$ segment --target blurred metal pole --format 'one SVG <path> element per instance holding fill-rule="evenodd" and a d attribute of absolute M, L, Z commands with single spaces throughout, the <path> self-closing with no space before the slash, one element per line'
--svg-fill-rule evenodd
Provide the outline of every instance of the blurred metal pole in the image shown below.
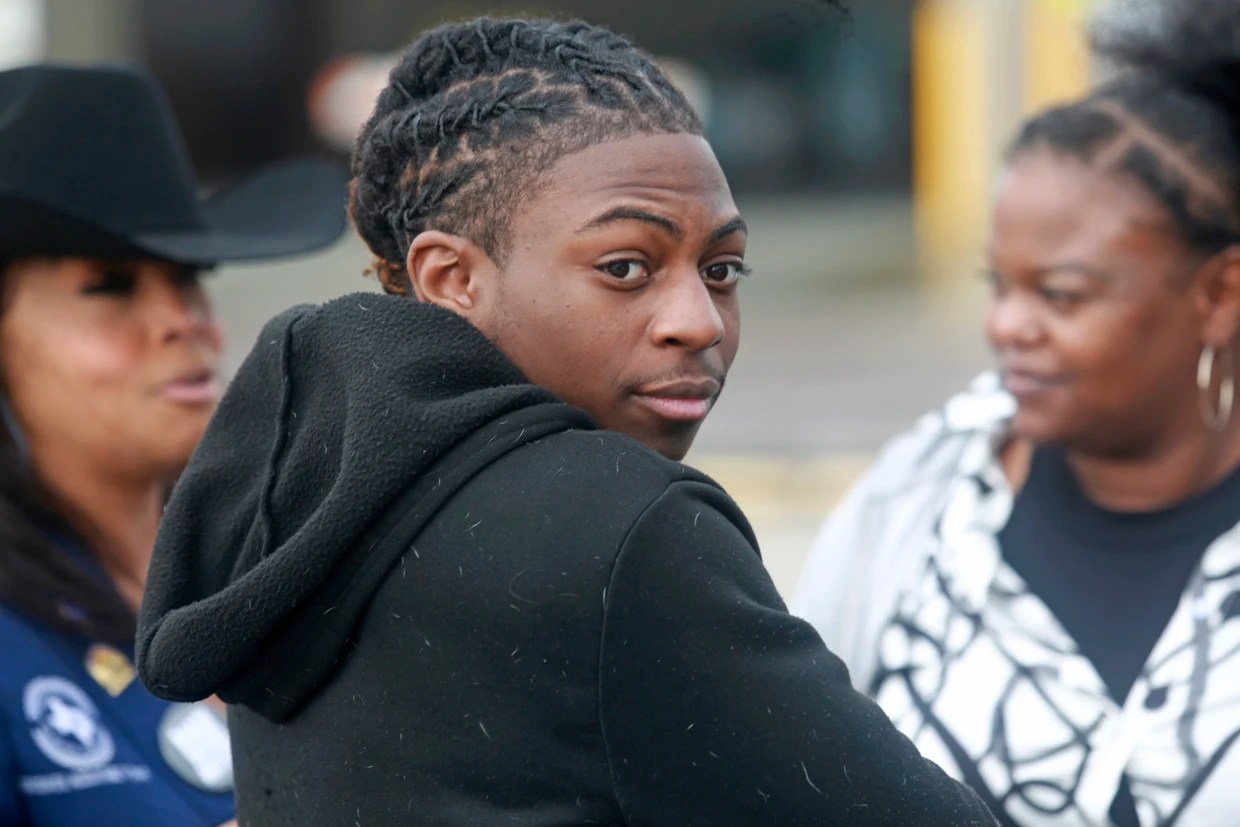
<path fill-rule="evenodd" d="M 1005 146 L 1024 115 L 1052 100 L 1062 100 L 1081 93 L 1089 84 L 1089 69 L 1080 28 L 1091 0 L 922 0 L 914 10 L 913 58 L 914 122 L 914 194 L 921 276 L 930 283 L 956 281 L 976 270 L 982 259 L 991 190 Z"/>
<path fill-rule="evenodd" d="M 47 59 L 78 63 L 134 58 L 139 22 L 134 0 L 43 0 L 46 15 Z"/>

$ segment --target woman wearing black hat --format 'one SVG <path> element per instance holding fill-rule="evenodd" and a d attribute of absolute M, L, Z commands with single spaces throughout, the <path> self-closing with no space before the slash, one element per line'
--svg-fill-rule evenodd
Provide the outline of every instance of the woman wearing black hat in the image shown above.
<path fill-rule="evenodd" d="M 165 704 L 143 689 L 130 664 L 136 611 L 164 499 L 207 425 L 220 391 L 220 336 L 197 276 L 216 262 L 294 254 L 327 244 L 343 230 L 343 176 L 318 163 L 285 163 L 218 197 L 201 201 L 175 125 L 153 81 L 136 69 L 32 66 L 0 73 L 0 825 L 216 825 L 233 817 L 232 780 L 226 728 L 212 705 Z"/>

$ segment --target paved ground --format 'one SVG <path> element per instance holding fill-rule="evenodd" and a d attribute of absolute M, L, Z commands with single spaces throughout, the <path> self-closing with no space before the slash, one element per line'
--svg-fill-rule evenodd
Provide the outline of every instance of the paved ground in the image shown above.
<path fill-rule="evenodd" d="M 988 363 L 978 328 L 980 293 L 972 285 L 964 289 L 926 293 L 911 288 L 839 292 L 819 302 L 756 301 L 747 309 L 741 354 L 732 372 L 727 393 L 705 425 L 689 461 L 716 477 L 746 511 L 761 541 L 767 566 L 781 591 L 789 595 L 821 519 L 867 463 L 874 449 L 957 390 Z"/>
<path fill-rule="evenodd" d="M 949 290 L 922 291 L 886 278 L 884 287 L 858 287 L 855 282 L 761 281 L 761 273 L 744 286 L 742 347 L 724 396 L 704 428 L 688 461 L 713 475 L 732 493 L 751 519 L 763 545 L 767 565 L 782 592 L 790 593 L 818 522 L 880 444 L 962 385 L 987 362 L 979 331 L 981 286 L 969 283 Z M 229 337 L 227 362 L 231 370 L 245 354 L 263 321 L 290 304 L 327 299 L 352 289 L 375 289 L 359 274 L 367 259 L 359 243 L 348 240 L 320 256 L 274 267 L 229 269 L 209 281 Z"/>

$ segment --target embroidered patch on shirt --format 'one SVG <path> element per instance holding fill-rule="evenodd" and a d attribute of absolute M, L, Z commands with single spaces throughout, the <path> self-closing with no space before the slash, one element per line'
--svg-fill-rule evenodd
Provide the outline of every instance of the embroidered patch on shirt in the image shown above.
<path fill-rule="evenodd" d="M 82 689 L 65 678 L 54 676 L 43 676 L 32 679 L 23 692 L 23 709 L 31 730 L 32 738 L 43 754 L 51 761 L 64 769 L 82 771 L 97 769 L 111 761 L 115 753 L 115 745 L 110 732 L 102 725 L 97 708 Z"/>
<path fill-rule="evenodd" d="M 97 644 L 90 647 L 85 658 L 85 668 L 92 678 L 113 697 L 118 697 L 132 684 L 136 677 L 136 673 L 128 657 L 118 649 L 104 644 Z"/>

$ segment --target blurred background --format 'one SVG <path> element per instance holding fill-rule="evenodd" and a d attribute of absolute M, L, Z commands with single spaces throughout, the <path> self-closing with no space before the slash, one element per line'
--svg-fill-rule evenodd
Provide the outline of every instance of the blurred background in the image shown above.
<path fill-rule="evenodd" d="M 744 335 L 729 385 L 688 461 L 719 478 L 751 517 L 776 584 L 789 595 L 819 521 L 882 443 L 962 386 L 989 362 L 981 334 L 983 248 L 989 193 L 1004 144 L 1025 113 L 1080 93 L 1091 81 L 1082 28 L 1092 0 L 854 0 L 850 18 L 817 1 L 715 0 L 708 4 L 654 0 L 209 0 L 0 0 L 0 65 L 47 59 L 74 62 L 125 59 L 146 63 L 168 91 L 202 180 L 216 187 L 268 160 L 305 153 L 344 157 L 397 52 L 423 29 L 446 20 L 507 11 L 581 17 L 625 33 L 661 60 L 698 108 L 751 231 L 749 262 L 756 274 L 743 285 Z M 324 253 L 277 266 L 227 268 L 208 282 L 228 335 L 228 366 L 237 366 L 264 320 L 292 303 L 324 300 L 348 291 L 377 289 L 362 273 L 370 260 L 363 245 L 351 236 Z"/>

